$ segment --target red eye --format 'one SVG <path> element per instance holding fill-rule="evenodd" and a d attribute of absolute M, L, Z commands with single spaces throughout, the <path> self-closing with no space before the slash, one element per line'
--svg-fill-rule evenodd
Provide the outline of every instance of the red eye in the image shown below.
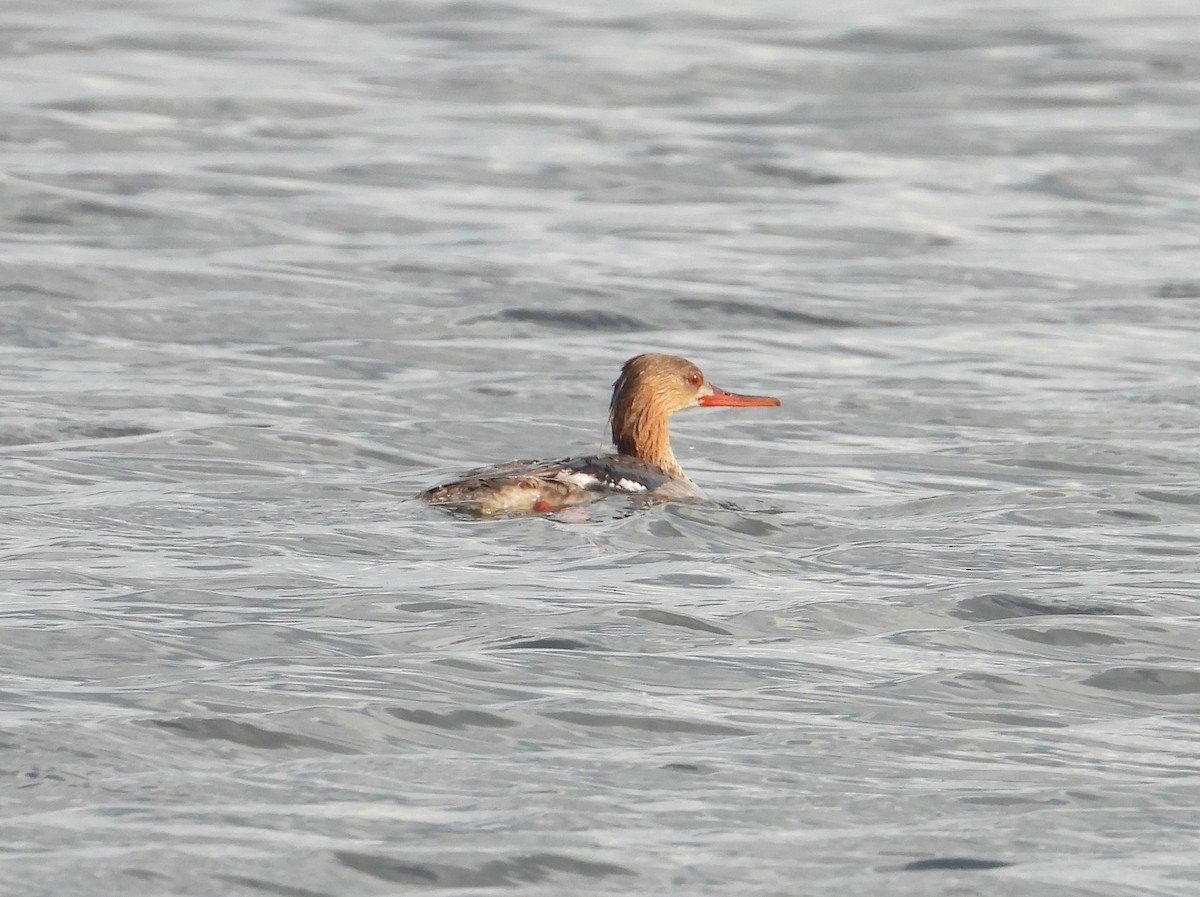
<path fill-rule="evenodd" d="M 703 381 L 703 375 L 697 370 L 692 370 L 687 376 L 687 381 L 691 386 L 696 387 L 700 386 Z"/>

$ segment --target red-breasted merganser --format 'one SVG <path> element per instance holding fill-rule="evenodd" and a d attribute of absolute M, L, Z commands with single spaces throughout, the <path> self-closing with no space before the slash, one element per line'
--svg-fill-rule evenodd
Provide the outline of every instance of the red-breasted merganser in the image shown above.
<path fill-rule="evenodd" d="M 614 385 L 608 420 L 616 453 L 548 461 L 518 461 L 470 471 L 464 479 L 430 489 L 420 495 L 421 499 L 483 515 L 545 513 L 587 503 L 611 494 L 646 495 L 662 498 L 699 497 L 699 490 L 683 472 L 670 447 L 667 419 L 675 411 L 698 406 L 779 406 L 778 398 L 729 393 L 712 385 L 695 365 L 681 357 L 659 354 L 643 354 L 626 361 Z"/>

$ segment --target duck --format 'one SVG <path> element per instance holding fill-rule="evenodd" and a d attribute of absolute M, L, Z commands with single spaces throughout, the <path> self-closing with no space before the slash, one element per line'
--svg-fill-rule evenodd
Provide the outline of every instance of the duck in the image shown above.
<path fill-rule="evenodd" d="M 648 353 L 626 360 L 613 386 L 608 418 L 614 452 L 543 461 L 519 460 L 469 471 L 460 479 L 425 490 L 418 498 L 434 505 L 485 517 L 555 513 L 617 495 L 670 500 L 697 499 L 703 494 L 687 476 L 674 455 L 669 439 L 668 418 L 677 411 L 697 407 L 755 407 L 780 406 L 779 398 L 728 392 L 711 384 L 696 364 L 675 355 Z"/>

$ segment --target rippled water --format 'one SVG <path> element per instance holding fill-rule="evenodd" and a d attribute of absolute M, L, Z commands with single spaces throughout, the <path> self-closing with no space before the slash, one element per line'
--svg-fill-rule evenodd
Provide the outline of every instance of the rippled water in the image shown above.
<path fill-rule="evenodd" d="M 1200 13 L 1187 2 L 718 4 L 216 2 L 196 7 L 150 2 L 8 6 L 0 45 L 2 474 L 4 761 L 1 890 L 19 895 L 366 895 L 434 891 L 459 894 L 1195 895 L 1200 888 L 1200 556 L 1200 212 Z M 467 522 L 410 500 L 417 491 L 478 463 L 598 449 L 609 387 L 622 360 L 647 349 L 686 354 L 724 388 L 781 396 L 781 409 L 696 410 L 675 419 L 675 451 L 710 500 L 640 509 L 614 503 L 580 518 Z"/>

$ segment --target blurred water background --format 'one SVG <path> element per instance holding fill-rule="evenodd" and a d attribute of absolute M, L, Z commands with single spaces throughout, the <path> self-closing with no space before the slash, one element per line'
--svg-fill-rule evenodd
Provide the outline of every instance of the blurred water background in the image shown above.
<path fill-rule="evenodd" d="M 800 895 L 1195 895 L 1200 892 L 1200 254 L 1200 12 L 1192 0 L 968 2 L 502 2 L 45 2 L 0 10 L 0 548 L 1 890 L 30 895 Z M 781 409 L 692 411 L 674 420 L 676 454 L 710 499 L 640 510 L 612 503 L 587 519 L 462 520 L 411 501 L 416 492 L 478 463 L 595 451 L 619 363 L 641 350 L 686 354 L 723 388 L 781 396 Z"/>

